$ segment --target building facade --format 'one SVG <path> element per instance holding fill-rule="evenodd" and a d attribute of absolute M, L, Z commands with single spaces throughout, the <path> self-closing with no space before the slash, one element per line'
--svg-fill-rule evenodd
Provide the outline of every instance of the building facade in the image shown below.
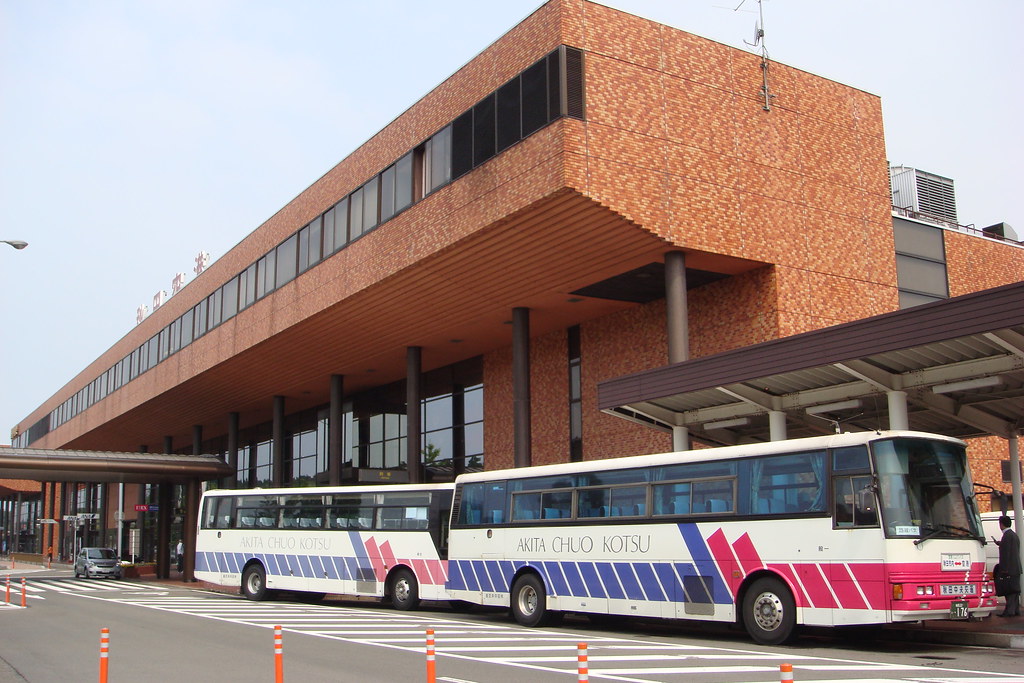
<path fill-rule="evenodd" d="M 917 261 L 943 265 L 947 296 L 1016 281 L 1024 270 L 1024 253 L 1019 244 L 902 217 L 937 238 L 942 255 L 902 252 L 894 219 L 879 97 L 697 36 L 583 0 L 551 0 L 462 67 L 243 239 L 12 430 L 12 443 L 19 447 L 221 453 L 238 474 L 228 485 L 444 480 L 462 471 L 670 451 L 673 437 L 598 411 L 597 382 L 624 374 L 883 313 L 942 292 L 917 289 Z M 772 99 L 764 97 L 764 68 L 770 69 Z"/>

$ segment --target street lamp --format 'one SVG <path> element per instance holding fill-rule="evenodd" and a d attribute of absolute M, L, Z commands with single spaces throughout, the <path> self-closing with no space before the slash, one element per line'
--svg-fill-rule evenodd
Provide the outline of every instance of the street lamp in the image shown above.
<path fill-rule="evenodd" d="M 18 250 L 23 249 L 28 246 L 27 242 L 19 240 L 0 240 L 0 242 L 6 243 L 10 245 L 14 248 Z"/>

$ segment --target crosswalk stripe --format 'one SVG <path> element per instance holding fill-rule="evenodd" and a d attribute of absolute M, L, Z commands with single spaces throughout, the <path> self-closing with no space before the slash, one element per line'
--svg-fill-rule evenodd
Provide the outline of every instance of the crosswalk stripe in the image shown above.
<path fill-rule="evenodd" d="M 789 661 L 801 673 L 800 683 L 979 683 L 983 680 L 1024 683 L 1024 677 L 1008 674 L 989 674 L 981 677 L 981 672 L 813 656 L 790 652 L 763 652 L 747 647 L 660 643 L 614 636 L 535 629 L 524 630 L 517 626 L 475 622 L 438 615 L 414 615 L 323 605 L 307 605 L 299 603 L 255 603 L 231 596 L 210 594 L 187 597 L 179 595 L 88 595 L 94 599 L 109 600 L 125 604 L 268 628 L 280 624 L 288 632 L 411 652 L 422 652 L 427 627 L 434 629 L 438 656 L 480 662 L 488 665 L 519 668 L 521 678 L 528 671 L 567 675 L 575 672 L 577 642 L 588 641 L 590 676 L 592 681 L 616 681 L 620 683 L 664 683 L 681 675 L 700 680 L 747 680 L 754 683 L 777 679 L 779 661 Z M 857 678 L 841 678 L 851 674 Z"/>

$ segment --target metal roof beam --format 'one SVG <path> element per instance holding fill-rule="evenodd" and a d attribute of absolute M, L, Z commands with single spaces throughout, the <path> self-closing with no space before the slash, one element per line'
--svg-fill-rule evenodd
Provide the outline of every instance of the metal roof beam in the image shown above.
<path fill-rule="evenodd" d="M 947 396 L 937 395 L 925 389 L 918 389 L 908 393 L 908 400 L 915 402 L 943 415 L 954 419 L 962 423 L 1008 439 L 1014 432 L 1014 425 L 982 411 L 970 405 L 964 405 Z"/>
<path fill-rule="evenodd" d="M 903 390 L 903 380 L 902 375 L 888 372 L 874 365 L 861 360 L 853 360 L 842 363 L 836 363 L 832 366 L 857 379 L 867 382 L 884 392 Z"/>
<path fill-rule="evenodd" d="M 1024 336 L 1010 329 L 986 333 L 983 336 L 990 341 L 1000 346 L 1018 357 L 1024 358 Z"/>

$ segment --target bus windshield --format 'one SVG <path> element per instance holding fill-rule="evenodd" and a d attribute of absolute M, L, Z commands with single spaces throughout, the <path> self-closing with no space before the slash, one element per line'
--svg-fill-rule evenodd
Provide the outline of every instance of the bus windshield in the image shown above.
<path fill-rule="evenodd" d="M 873 447 L 882 513 L 887 536 L 893 538 L 948 538 L 981 537 L 980 519 L 972 494 L 972 484 L 967 470 L 965 449 L 958 444 L 935 440 L 900 438 L 874 442 Z"/>

